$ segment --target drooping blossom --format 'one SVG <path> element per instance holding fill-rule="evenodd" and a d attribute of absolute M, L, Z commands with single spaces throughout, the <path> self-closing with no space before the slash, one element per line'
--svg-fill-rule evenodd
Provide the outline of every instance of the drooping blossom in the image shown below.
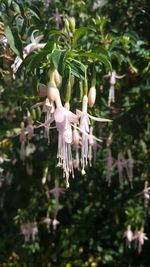
<path fill-rule="evenodd" d="M 29 242 L 30 240 L 30 236 L 32 239 L 32 241 L 34 241 L 36 236 L 38 233 L 38 231 L 37 222 L 33 222 L 29 223 L 21 224 L 21 232 L 24 236 L 25 240 L 25 242 Z"/>
<path fill-rule="evenodd" d="M 49 194 L 49 193 L 53 195 L 55 199 L 55 217 L 57 215 L 59 204 L 59 198 L 61 194 L 65 193 L 65 189 L 64 188 L 60 188 L 57 180 L 55 180 L 55 187 L 53 189 L 49 190 L 46 192 L 48 196 Z"/>
<path fill-rule="evenodd" d="M 31 35 L 31 43 L 24 47 L 23 52 L 23 59 L 24 59 L 36 49 L 38 48 L 42 48 L 47 44 L 45 43 L 38 43 L 43 39 L 43 35 L 40 35 L 34 38 L 34 33 L 38 31 L 39 30 L 34 30 Z M 24 61 L 18 56 L 17 56 L 14 62 L 11 66 L 13 71 L 13 76 L 15 79 L 15 74 L 22 63 Z"/>
<path fill-rule="evenodd" d="M 53 230 L 56 231 L 57 227 L 57 225 L 61 224 L 60 223 L 55 217 L 54 220 L 52 222 Z"/>
<path fill-rule="evenodd" d="M 20 159 L 23 160 L 25 159 L 26 155 L 26 153 L 25 142 L 31 140 L 34 135 L 34 129 L 32 125 L 33 122 L 32 119 L 30 112 L 28 112 L 27 115 L 27 122 L 28 124 L 25 128 L 24 122 L 21 123 L 21 132 L 19 138 L 20 144 L 21 142 L 20 155 Z"/>
<path fill-rule="evenodd" d="M 127 163 L 126 167 L 127 171 L 127 175 L 130 182 L 132 183 L 133 177 L 133 170 L 135 162 L 135 160 L 133 158 L 130 150 L 128 150 L 128 159 L 126 161 L 126 165 Z"/>
<path fill-rule="evenodd" d="M 81 172 L 84 176 L 85 172 L 85 167 L 87 166 L 88 162 L 88 155 L 89 149 L 88 142 L 90 126 L 90 119 L 101 122 L 105 122 L 112 121 L 108 119 L 98 118 L 93 116 L 87 113 L 87 109 L 88 99 L 87 95 L 84 95 L 82 103 L 82 111 L 78 110 L 76 110 L 77 117 L 78 116 L 80 119 L 80 124 L 79 129 L 82 133 L 81 150 L 81 165 L 82 169 Z M 95 138 L 94 136 L 93 138 Z M 98 138 L 97 139 L 98 141 Z"/>
<path fill-rule="evenodd" d="M 59 134 L 58 139 L 58 150 L 57 154 L 58 162 L 59 166 L 62 166 L 64 172 L 64 176 L 66 179 L 66 185 L 68 188 L 69 184 L 69 179 L 70 173 L 74 178 L 73 164 L 72 153 L 71 149 L 72 137 L 72 128 L 71 124 L 74 123 L 78 123 L 78 116 L 73 113 L 66 108 L 63 107 L 61 103 L 60 97 L 58 94 L 58 98 L 56 102 L 57 107 L 54 114 L 54 118 L 56 123 L 56 127 Z"/>
<path fill-rule="evenodd" d="M 110 104 L 115 102 L 115 87 L 114 87 L 116 83 L 116 79 L 121 79 L 126 75 L 124 74 L 120 76 L 116 75 L 116 72 L 114 71 L 113 70 L 111 74 L 110 71 L 108 74 L 104 76 L 105 78 L 110 77 L 109 82 L 110 86 L 109 90 L 108 105 L 108 106 L 112 105 Z"/>
<path fill-rule="evenodd" d="M 133 241 L 133 237 L 134 235 L 131 229 L 131 227 L 129 224 L 127 228 L 124 232 L 124 237 L 126 240 L 126 246 L 129 248 L 131 248 L 131 242 Z"/>
<path fill-rule="evenodd" d="M 148 181 L 145 181 L 144 188 L 142 191 L 143 192 L 138 193 L 137 196 L 143 195 L 144 199 L 144 207 L 147 208 L 149 203 L 150 195 L 150 187 L 148 187 Z"/>
<path fill-rule="evenodd" d="M 118 157 L 117 160 L 113 166 L 113 167 L 117 167 L 119 176 L 119 180 L 120 188 L 124 187 L 123 186 L 123 171 L 125 167 L 126 169 L 126 160 L 124 158 L 122 153 L 120 153 L 122 152 L 118 153 Z"/>
<path fill-rule="evenodd" d="M 139 255 L 140 254 L 142 250 L 142 246 L 144 245 L 144 241 L 149 239 L 148 238 L 146 235 L 147 234 L 143 232 L 144 230 L 142 227 L 140 230 L 135 232 L 134 235 L 133 239 L 135 240 L 135 248 L 139 249 L 138 250 Z"/>
<path fill-rule="evenodd" d="M 58 9 L 57 7 L 55 13 L 52 18 L 56 23 L 57 28 L 60 28 L 60 26 L 62 23 L 62 17 L 63 15 L 59 13 Z"/>

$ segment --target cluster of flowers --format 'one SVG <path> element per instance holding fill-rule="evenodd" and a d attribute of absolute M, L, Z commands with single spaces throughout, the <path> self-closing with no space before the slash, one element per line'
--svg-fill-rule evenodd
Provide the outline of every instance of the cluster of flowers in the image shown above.
<path fill-rule="evenodd" d="M 111 177 L 115 168 L 117 168 L 117 169 L 119 176 L 119 182 L 121 189 L 123 186 L 123 182 L 125 174 L 126 173 L 128 179 L 132 187 L 133 173 L 133 172 L 135 161 L 132 156 L 132 154 L 130 150 L 127 151 L 127 154 L 128 158 L 125 158 L 123 153 L 119 152 L 118 155 L 117 160 L 116 160 L 112 157 L 112 153 L 110 147 L 108 147 L 107 150 L 107 156 L 105 160 L 107 163 L 106 175 L 106 179 L 108 183 L 109 186 L 111 182 Z"/>
<path fill-rule="evenodd" d="M 50 81 L 47 86 L 42 84 L 40 87 L 40 91 L 39 96 L 47 98 L 42 102 L 35 104 L 32 108 L 42 105 L 43 107 L 43 112 L 45 112 L 45 122 L 40 124 L 38 127 L 45 127 L 45 136 L 48 137 L 49 142 L 49 130 L 55 127 L 58 132 L 58 151 L 57 149 L 58 166 L 63 168 L 63 175 L 66 179 L 66 186 L 69 187 L 69 177 L 71 174 L 74 178 L 74 168 L 80 169 L 83 176 L 85 173 L 85 168 L 88 164 L 91 164 L 92 158 L 92 149 L 95 150 L 97 141 L 101 142 L 103 140 L 96 138 L 93 134 L 93 128 L 91 124 L 90 120 L 93 120 L 101 122 L 108 122 L 111 120 L 100 118 L 94 117 L 87 112 L 88 103 L 91 106 L 93 106 L 95 101 L 96 93 L 94 86 L 89 90 L 89 94 L 84 94 L 82 102 L 82 110 L 76 110 L 76 114 L 70 111 L 70 104 L 67 100 L 63 107 L 59 91 L 57 87 L 59 84 L 61 79 L 56 69 L 51 71 L 50 76 Z M 75 152 L 75 159 L 73 159 L 72 152 L 72 147 Z M 55 126 L 51 127 L 51 122 L 55 122 Z M 79 149 L 81 146 L 81 158 L 79 155 Z"/>
<path fill-rule="evenodd" d="M 131 227 L 129 224 L 128 226 L 124 233 L 124 238 L 126 238 L 126 244 L 129 249 L 131 246 L 131 242 L 134 241 L 135 243 L 135 248 L 139 249 L 138 250 L 138 253 L 141 253 L 142 249 L 142 247 L 144 243 L 145 240 L 148 240 L 148 238 L 144 232 L 144 229 L 142 228 L 139 230 L 134 231 L 136 232 L 132 232 Z"/>
<path fill-rule="evenodd" d="M 60 195 L 64 193 L 65 191 L 65 189 L 64 188 L 60 188 L 57 181 L 56 179 L 55 183 L 55 187 L 52 189 L 46 192 L 47 197 L 49 198 L 51 193 L 55 200 L 54 215 L 54 219 L 50 218 L 48 214 L 45 218 L 44 218 L 42 222 L 45 224 L 48 231 L 48 232 L 50 231 L 50 227 L 52 226 L 52 230 L 55 231 L 57 227 L 60 223 L 57 219 L 57 215 L 59 208 L 59 201 Z M 30 222 L 22 224 L 21 225 L 21 232 L 24 236 L 25 240 L 25 242 L 29 242 L 30 240 L 30 236 L 32 239 L 32 241 L 34 241 L 37 234 L 38 236 L 38 225 L 36 221 L 32 222 Z"/>

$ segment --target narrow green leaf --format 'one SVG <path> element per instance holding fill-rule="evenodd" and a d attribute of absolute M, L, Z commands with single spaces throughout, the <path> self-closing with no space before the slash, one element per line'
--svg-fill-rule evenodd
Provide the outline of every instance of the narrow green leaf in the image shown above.
<path fill-rule="evenodd" d="M 84 53 L 80 53 L 75 55 L 75 56 L 86 57 L 92 58 L 97 60 L 103 63 L 104 65 L 105 63 L 105 65 L 109 71 L 112 71 L 112 68 L 111 63 L 106 56 L 102 54 L 98 54 L 90 52 L 86 52 Z"/>
<path fill-rule="evenodd" d="M 54 51 L 51 56 L 52 63 L 53 63 L 55 67 L 59 72 L 61 75 L 63 71 L 63 65 L 64 57 L 66 52 L 65 51 L 61 52 L 63 51 Z"/>
<path fill-rule="evenodd" d="M 89 30 L 93 28 L 89 27 L 82 27 L 78 29 L 77 29 L 74 34 L 73 36 L 72 43 L 73 48 L 76 44 L 79 38 L 83 35 Z"/>
<path fill-rule="evenodd" d="M 19 37 L 17 28 L 13 28 L 11 29 L 8 25 L 5 29 L 5 34 L 11 49 L 20 57 L 22 58 L 23 57 L 22 48 L 22 43 Z"/>
<path fill-rule="evenodd" d="M 39 20 L 41 19 L 41 15 L 39 10 L 37 10 L 39 9 L 34 6 L 30 6 L 30 13 Z"/>
<path fill-rule="evenodd" d="M 51 35 L 59 35 L 64 37 L 67 38 L 67 36 L 65 35 L 66 34 L 58 30 L 53 30 L 49 32 L 48 35 L 48 36 Z"/>

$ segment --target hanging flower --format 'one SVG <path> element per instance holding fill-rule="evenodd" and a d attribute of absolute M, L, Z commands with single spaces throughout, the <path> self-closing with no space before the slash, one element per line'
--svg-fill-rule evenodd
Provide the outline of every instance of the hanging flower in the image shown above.
<path fill-rule="evenodd" d="M 90 124 L 90 119 L 101 122 L 107 122 L 112 121 L 108 119 L 98 118 L 93 116 L 87 113 L 87 109 L 88 99 L 87 95 L 84 95 L 82 103 L 82 111 L 78 110 L 76 110 L 76 113 L 77 115 L 80 119 L 80 124 L 79 129 L 82 133 L 81 150 L 81 164 L 82 168 L 81 172 L 84 176 L 85 172 L 85 166 L 87 166 L 88 162 L 88 154 L 89 148 L 88 143 Z M 98 139 L 96 140 L 100 141 L 102 140 Z M 95 138 L 94 136 L 93 138 Z"/>
<path fill-rule="evenodd" d="M 144 245 L 144 241 L 149 239 L 148 238 L 146 235 L 147 234 L 143 232 L 143 228 L 139 229 L 141 230 L 135 232 L 133 239 L 135 240 L 135 246 L 138 250 L 139 255 L 140 254 L 142 250 L 142 246 Z"/>
<path fill-rule="evenodd" d="M 114 71 L 113 70 L 111 74 L 110 71 L 108 74 L 103 77 L 105 78 L 110 77 L 109 82 L 110 86 L 109 93 L 108 102 L 108 106 L 112 105 L 110 104 L 113 103 L 115 102 L 115 87 L 114 87 L 116 83 L 116 79 L 121 79 L 127 74 L 124 74 L 120 76 L 116 75 L 116 72 Z"/>
<path fill-rule="evenodd" d="M 128 226 L 124 233 L 124 238 L 126 238 L 126 246 L 129 248 L 131 248 L 131 243 L 133 239 L 133 233 L 131 229 L 131 227 L 129 224 Z"/>
<path fill-rule="evenodd" d="M 57 225 L 61 224 L 60 223 L 56 218 L 52 221 L 53 230 L 56 231 Z"/>
<path fill-rule="evenodd" d="M 34 38 L 34 33 L 38 31 L 39 30 L 34 30 L 31 35 L 31 43 L 24 47 L 23 52 L 23 59 L 24 59 L 36 49 L 41 48 L 42 48 L 47 44 L 45 43 L 38 43 L 43 39 L 43 35 L 40 35 Z M 13 78 L 15 78 L 15 74 L 22 63 L 24 61 L 18 56 L 17 56 L 14 62 L 11 66 L 11 67 L 13 71 Z"/>

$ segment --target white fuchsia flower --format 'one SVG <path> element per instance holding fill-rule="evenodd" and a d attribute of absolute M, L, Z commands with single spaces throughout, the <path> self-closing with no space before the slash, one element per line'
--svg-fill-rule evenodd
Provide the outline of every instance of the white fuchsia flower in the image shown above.
<path fill-rule="evenodd" d="M 39 30 L 34 30 L 31 35 L 31 43 L 24 47 L 23 52 L 23 59 L 24 59 L 36 49 L 41 48 L 42 48 L 47 44 L 45 43 L 38 43 L 43 39 L 43 35 L 40 35 L 34 38 L 34 33 L 38 31 Z M 14 62 L 11 66 L 11 67 L 13 71 L 13 76 L 15 79 L 15 74 L 22 63 L 24 61 L 18 56 L 17 56 Z"/>
<path fill-rule="evenodd" d="M 144 188 L 142 191 L 143 192 L 138 193 L 137 196 L 143 195 L 144 199 L 144 207 L 147 208 L 148 206 L 148 205 L 150 198 L 150 187 L 148 187 L 148 181 L 145 181 Z"/>
<path fill-rule="evenodd" d="M 126 167 L 127 171 L 127 175 L 130 182 L 132 182 L 133 176 L 133 170 L 135 162 L 135 160 L 133 158 L 130 150 L 128 150 L 128 159 L 126 160 L 127 166 Z"/>
<path fill-rule="evenodd" d="M 24 236 L 25 240 L 25 242 L 29 242 L 30 241 L 30 237 L 32 237 L 32 241 L 36 240 L 35 239 L 35 237 L 38 233 L 38 231 L 37 222 L 33 222 L 29 223 L 26 223 L 21 225 L 21 232 Z"/>
<path fill-rule="evenodd" d="M 81 149 L 81 165 L 82 169 L 81 172 L 84 176 L 85 172 L 85 167 L 87 166 L 88 162 L 88 154 L 89 148 L 88 143 L 90 127 L 90 119 L 101 122 L 108 122 L 112 120 L 102 118 L 98 118 L 91 115 L 87 113 L 88 96 L 84 95 L 82 105 L 82 111 L 78 110 L 76 110 L 76 113 L 77 115 L 80 119 L 80 125 L 78 129 L 80 130 L 82 134 Z M 101 142 L 101 140 L 93 136 L 94 139 Z"/>
<path fill-rule="evenodd" d="M 123 176 L 124 178 L 123 173 L 124 168 L 126 168 L 126 161 L 123 156 L 121 152 L 119 154 L 118 152 L 118 156 L 117 160 L 113 166 L 113 167 L 117 167 L 119 176 L 119 180 L 120 188 L 124 187 L 123 186 Z"/>
<path fill-rule="evenodd" d="M 65 193 L 65 188 L 60 188 L 57 180 L 55 180 L 55 187 L 52 189 L 46 192 L 46 193 L 49 197 L 49 193 L 53 195 L 55 199 L 55 215 L 56 217 L 59 207 L 59 198 L 61 194 Z"/>
<path fill-rule="evenodd" d="M 147 234 L 143 232 L 144 230 L 142 227 L 140 230 L 135 232 L 133 239 L 135 240 L 135 246 L 138 250 L 139 255 L 140 254 L 142 250 L 142 246 L 144 245 L 144 241 L 149 239 L 148 238 L 146 235 Z"/>
<path fill-rule="evenodd" d="M 129 249 L 131 247 L 131 243 L 133 240 L 133 235 L 134 237 L 132 230 L 131 231 L 131 227 L 129 224 L 128 226 L 124 233 L 124 237 L 126 240 L 126 245 Z"/>
<path fill-rule="evenodd" d="M 61 224 L 60 223 L 56 218 L 52 221 L 53 230 L 56 231 L 57 225 Z"/>
<path fill-rule="evenodd" d="M 114 87 L 116 83 L 116 79 L 121 79 L 127 74 L 124 74 L 120 76 L 116 75 L 116 73 L 117 72 L 113 71 L 111 73 L 109 72 L 106 76 L 105 74 L 104 78 L 110 77 L 109 82 L 110 86 L 109 93 L 108 102 L 108 106 L 112 105 L 110 104 L 113 103 L 115 102 L 115 87 Z"/>

